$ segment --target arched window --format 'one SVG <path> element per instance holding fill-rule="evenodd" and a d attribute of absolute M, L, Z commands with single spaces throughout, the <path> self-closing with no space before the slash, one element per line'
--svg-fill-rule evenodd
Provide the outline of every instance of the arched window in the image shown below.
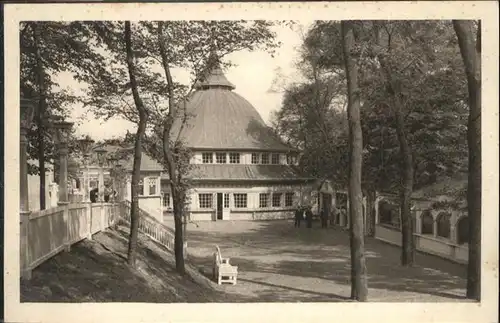
<path fill-rule="evenodd" d="M 380 201 L 378 206 L 379 208 L 379 223 L 393 226 L 399 228 L 400 226 L 400 222 L 399 209 L 397 205 L 389 203 L 388 201 Z"/>
<path fill-rule="evenodd" d="M 421 234 L 428 234 L 433 235 L 434 227 L 434 221 L 433 217 L 430 212 L 430 211 L 427 210 L 422 213 L 421 218 Z"/>
<path fill-rule="evenodd" d="M 457 223 L 457 240 L 458 244 L 461 244 L 468 243 L 469 235 L 469 220 L 467 216 L 462 216 Z"/>
<path fill-rule="evenodd" d="M 450 220 L 451 216 L 450 214 L 445 212 L 440 212 L 442 213 L 439 213 L 436 220 L 437 222 L 437 235 L 440 237 L 446 238 L 450 238 L 450 224 L 451 226 Z"/>

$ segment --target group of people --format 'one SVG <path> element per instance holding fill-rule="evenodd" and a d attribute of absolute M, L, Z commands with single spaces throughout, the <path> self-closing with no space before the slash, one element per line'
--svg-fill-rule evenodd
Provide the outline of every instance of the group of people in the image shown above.
<path fill-rule="evenodd" d="M 117 194 L 117 192 L 109 187 L 106 186 L 104 190 L 104 202 L 108 203 L 111 200 L 116 198 Z M 91 203 L 95 203 L 98 202 L 99 192 L 98 188 L 94 188 L 89 192 L 90 194 L 90 199 Z"/>
<path fill-rule="evenodd" d="M 346 212 L 345 208 L 341 208 L 341 210 L 337 210 L 334 206 L 332 212 L 325 208 L 322 209 L 319 214 L 322 229 L 328 227 L 328 222 L 330 222 L 330 225 L 333 225 L 336 219 L 338 224 L 339 220 L 339 215 L 346 216 Z M 301 221 L 306 220 L 306 228 L 312 228 L 313 217 L 312 208 L 311 206 L 299 206 L 295 212 L 295 222 L 294 227 L 300 227 Z"/>
<path fill-rule="evenodd" d="M 312 224 L 313 216 L 312 211 L 310 206 L 305 207 L 301 206 L 299 206 L 295 212 L 295 222 L 294 226 L 296 227 L 300 227 L 301 221 L 305 219 L 306 223 L 307 228 L 312 228 Z"/>

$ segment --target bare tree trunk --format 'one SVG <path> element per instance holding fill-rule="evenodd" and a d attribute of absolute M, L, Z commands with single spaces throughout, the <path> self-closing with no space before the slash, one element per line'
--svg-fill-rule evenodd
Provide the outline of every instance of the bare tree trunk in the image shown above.
<path fill-rule="evenodd" d="M 481 68 L 481 24 L 479 20 L 476 40 L 474 40 L 474 21 L 468 21 L 454 20 L 453 24 L 457 36 L 461 54 L 464 64 L 468 83 L 469 101 L 468 136 L 469 161 L 468 170 L 468 182 L 467 195 L 469 226 L 469 249 L 467 279 L 467 288 L 466 297 L 470 299 L 480 300 L 481 296 L 481 182 Z"/>
<path fill-rule="evenodd" d="M 401 225 L 402 238 L 401 263 L 404 266 L 413 266 L 415 259 L 415 250 L 413 241 L 413 223 L 411 213 L 411 197 L 413 190 L 414 171 L 412 154 L 410 146 L 406 135 L 404 119 L 402 111 L 402 107 L 397 98 L 397 93 L 393 93 L 395 100 L 396 130 L 400 148 L 400 155 L 402 160 L 402 164 L 400 167 L 400 203 Z"/>
<path fill-rule="evenodd" d="M 170 132 L 173 124 L 176 111 L 176 107 L 174 99 L 174 86 L 170 70 L 163 32 L 164 22 L 158 22 L 158 37 L 161 59 L 162 57 L 162 64 L 167 80 L 167 86 L 169 97 L 169 111 L 163 125 L 163 154 L 166 166 L 169 174 L 171 190 L 173 201 L 174 225 L 175 230 L 174 245 L 174 249 L 176 264 L 176 269 L 179 274 L 185 274 L 184 251 L 183 219 L 185 198 L 185 192 L 182 191 L 180 180 L 180 176 L 177 172 L 177 165 L 175 160 L 170 142 Z"/>
<path fill-rule="evenodd" d="M 147 113 L 138 91 L 132 46 L 130 21 L 125 21 L 125 38 L 128 70 L 129 74 L 131 87 L 135 105 L 139 114 L 139 122 L 135 140 L 133 170 L 131 184 L 132 201 L 131 206 L 131 221 L 129 241 L 128 252 L 128 264 L 134 267 L 136 263 L 137 245 L 139 222 L 138 184 L 140 180 L 140 167 L 142 155 L 142 142 L 145 132 L 147 120 Z"/>
<path fill-rule="evenodd" d="M 379 59 L 381 66 L 386 76 L 387 88 L 391 97 L 391 103 L 396 121 L 396 131 L 399 144 L 401 161 L 400 170 L 400 204 L 401 226 L 402 239 L 401 262 L 402 266 L 413 266 L 415 259 L 415 253 L 413 231 L 413 222 L 411 212 L 411 198 L 413 190 L 414 170 L 413 154 L 406 134 L 403 107 L 399 95 L 399 87 L 394 82 L 392 75 L 392 68 L 389 62 L 387 62 L 385 56 L 380 56 Z"/>
<path fill-rule="evenodd" d="M 45 165 L 46 161 L 45 156 L 45 131 L 44 118 L 46 111 L 46 94 L 43 64 L 40 51 L 40 40 L 41 34 L 40 27 L 36 23 L 32 25 L 34 29 L 34 40 L 36 60 L 37 70 L 37 76 L 39 95 L 38 113 L 36 118 L 37 130 L 37 151 L 39 170 L 39 178 L 40 182 L 39 191 L 40 209 L 42 210 L 46 209 L 46 194 L 45 190 L 46 184 L 46 170 Z"/>
<path fill-rule="evenodd" d="M 367 198 L 366 203 L 366 208 L 365 213 L 367 230 L 366 228 L 366 235 L 370 237 L 374 237 L 375 233 L 375 213 L 374 209 L 375 197 L 375 190 L 371 189 L 368 189 L 365 194 Z"/>
<path fill-rule="evenodd" d="M 360 116 L 360 102 L 356 61 L 351 55 L 351 51 L 354 45 L 353 22 L 345 21 L 341 21 L 344 56 L 344 60 L 347 79 L 348 99 L 349 145 L 349 156 L 350 160 L 349 175 L 349 200 L 350 222 L 351 274 L 351 298 L 360 301 L 367 301 L 368 292 L 367 281 L 367 273 L 364 250 L 363 221 L 361 180 L 362 170 L 362 132 Z"/>

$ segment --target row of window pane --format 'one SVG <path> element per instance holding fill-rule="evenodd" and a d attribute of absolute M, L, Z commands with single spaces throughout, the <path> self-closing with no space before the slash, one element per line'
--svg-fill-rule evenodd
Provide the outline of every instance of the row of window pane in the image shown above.
<path fill-rule="evenodd" d="M 218 164 L 223 164 L 227 163 L 227 154 L 222 152 L 219 152 L 215 153 L 215 162 Z M 205 153 L 202 153 L 202 163 L 207 164 L 212 164 L 214 161 L 213 157 L 213 153 L 207 153 L 209 152 Z M 240 162 L 240 153 L 229 153 L 229 163 L 234 164 L 239 164 Z"/>
<path fill-rule="evenodd" d="M 252 153 L 251 158 L 251 164 L 280 164 L 280 153 Z M 224 164 L 228 163 L 228 159 L 230 164 L 240 164 L 240 153 L 232 152 L 233 153 L 217 152 L 215 154 L 215 163 L 220 164 Z M 214 153 L 210 152 L 205 152 L 207 153 L 202 153 L 202 163 L 206 164 L 210 164 L 214 163 Z M 287 164 L 295 164 L 295 157 L 287 155 Z"/>
<path fill-rule="evenodd" d="M 253 164 L 280 164 L 280 154 L 278 153 L 270 153 L 272 154 L 266 153 L 252 153 L 251 158 L 252 165 Z"/>
<path fill-rule="evenodd" d="M 162 195 L 162 200 L 163 198 L 162 204 L 163 202 L 163 207 L 170 207 L 170 193 L 167 193 L 163 192 Z"/>
<path fill-rule="evenodd" d="M 157 193 L 157 179 L 155 178 L 148 178 L 147 185 L 148 183 L 149 189 L 149 195 L 156 195 Z M 138 194 L 143 196 L 145 195 L 144 184 L 144 178 L 140 178 L 138 186 L 139 190 Z"/>
<path fill-rule="evenodd" d="M 272 199 L 270 199 L 271 193 L 261 193 L 259 196 L 259 207 L 264 208 L 269 207 L 270 202 L 273 207 L 281 207 L 282 203 L 282 199 L 283 193 L 272 193 Z M 213 208 L 213 202 L 214 202 L 212 193 L 199 193 L 199 208 Z M 247 208 L 248 202 L 248 198 L 247 193 L 233 193 L 234 203 L 234 208 Z M 294 192 L 286 192 L 285 195 L 284 205 L 287 207 L 293 206 L 294 196 Z M 223 201 L 224 205 L 224 208 L 229 208 L 229 194 L 225 192 Z"/>

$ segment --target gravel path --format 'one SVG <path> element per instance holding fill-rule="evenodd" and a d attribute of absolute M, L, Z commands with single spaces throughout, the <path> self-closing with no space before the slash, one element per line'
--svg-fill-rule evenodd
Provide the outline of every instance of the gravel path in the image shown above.
<path fill-rule="evenodd" d="M 212 254 L 218 244 L 224 257 L 231 257 L 231 264 L 239 266 L 238 284 L 234 286 L 229 285 L 222 287 L 227 291 L 238 294 L 253 301 L 281 301 L 285 302 L 308 301 L 348 301 L 350 294 L 350 262 L 349 239 L 347 232 L 332 228 L 320 229 L 318 223 L 311 229 L 303 228 L 295 229 L 290 221 L 221 221 L 217 222 L 200 222 L 188 225 L 188 248 L 190 261 L 207 274 L 211 271 Z M 400 249 L 371 238 L 366 238 L 366 251 L 370 301 L 415 301 L 419 302 L 454 301 L 464 301 L 466 281 L 466 267 L 434 256 L 419 253 L 416 258 L 417 265 L 411 269 L 399 266 Z"/>

